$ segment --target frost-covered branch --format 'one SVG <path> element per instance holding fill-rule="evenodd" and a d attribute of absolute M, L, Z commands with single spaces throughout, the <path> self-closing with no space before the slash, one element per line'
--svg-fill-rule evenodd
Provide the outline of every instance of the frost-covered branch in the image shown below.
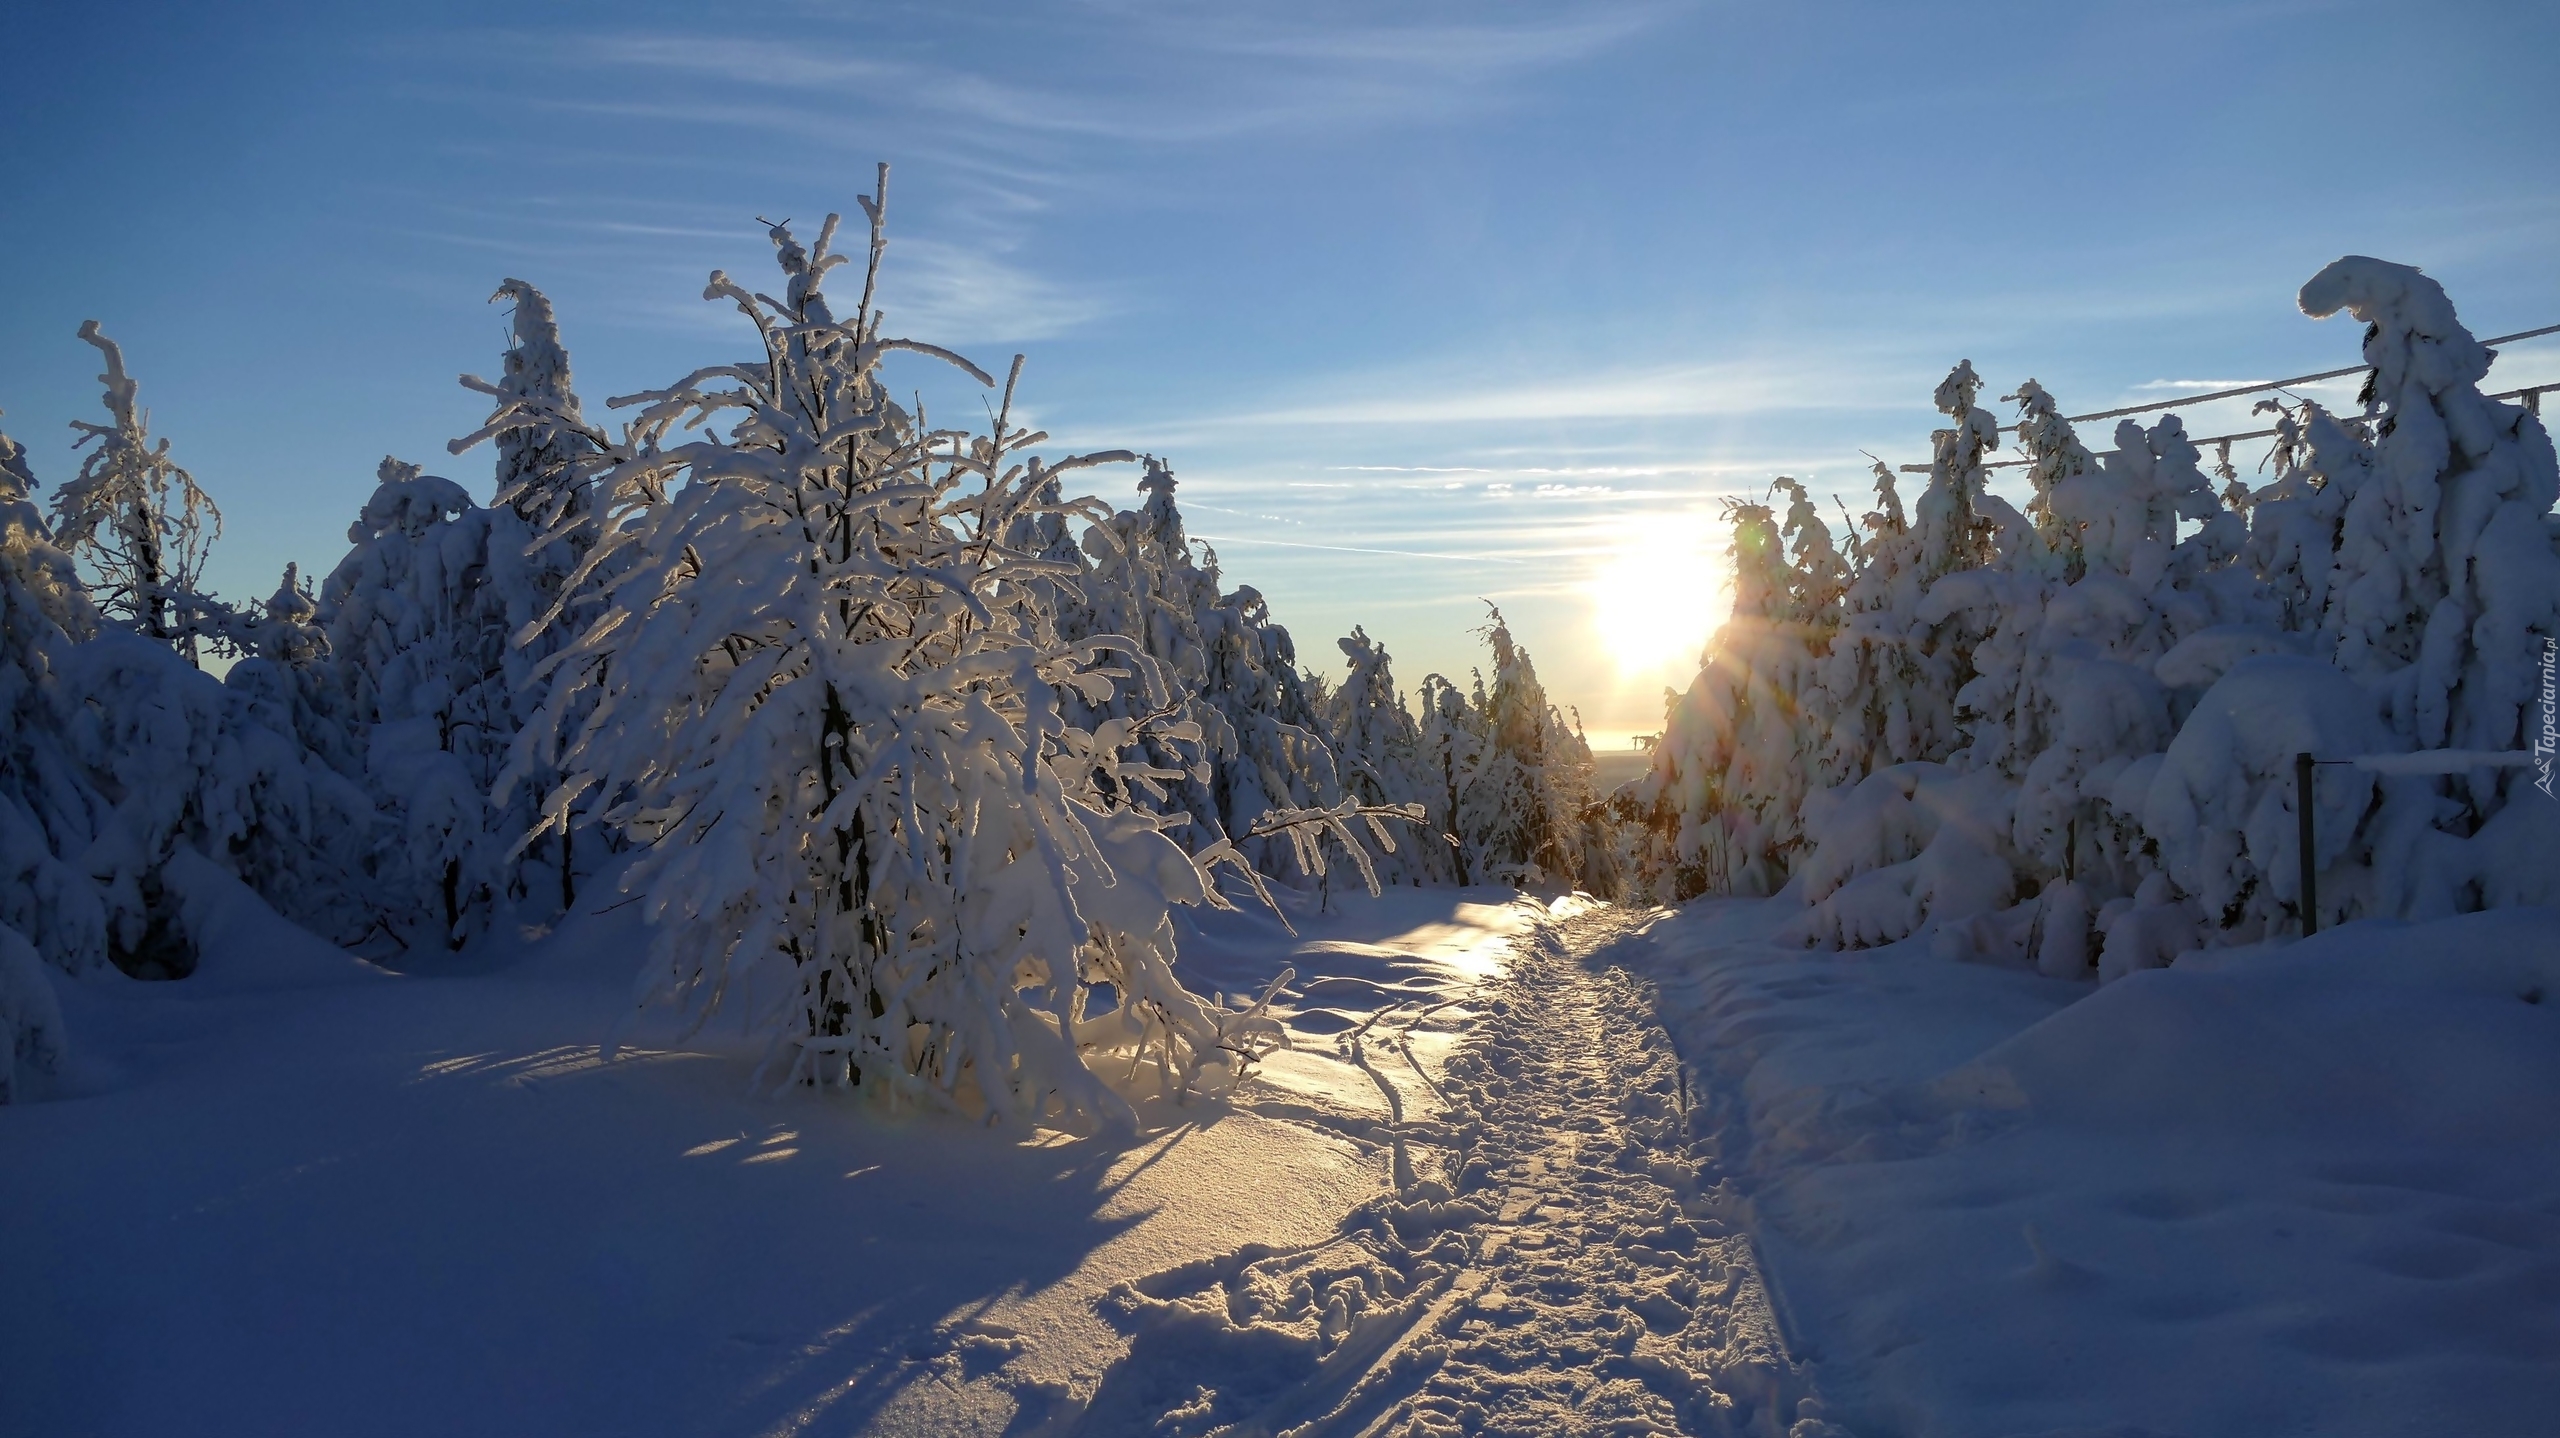
<path fill-rule="evenodd" d="M 199 589 L 204 559 L 221 531 L 221 512 L 188 471 L 173 461 L 167 439 L 153 443 L 120 347 L 90 319 L 79 328 L 79 337 L 100 350 L 107 369 L 100 377 L 108 423 L 71 421 L 87 454 L 79 473 L 55 495 L 53 526 L 64 549 L 88 563 L 97 576 L 96 595 L 99 611 L 150 638 L 171 644 L 194 662 L 204 634 L 222 634 L 225 611 Z"/>

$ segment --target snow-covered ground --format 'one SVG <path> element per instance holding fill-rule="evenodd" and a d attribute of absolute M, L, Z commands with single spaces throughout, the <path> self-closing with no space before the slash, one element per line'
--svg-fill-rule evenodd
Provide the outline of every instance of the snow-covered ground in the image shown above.
<path fill-rule="evenodd" d="M 1442 1102 L 1436 1120 L 1405 1125 L 1396 1190 L 1356 1209 L 1329 1241 L 1287 1249 L 1244 1249 L 1140 1280 L 1112 1295 L 1137 1342 L 1091 1400 L 1075 1433 L 1228 1438 L 1489 1434 L 1517 1438 L 1747 1433 L 1829 1438 L 1802 1366 L 1787 1358 L 1756 1254 L 1727 1194 L 1684 1157 L 1691 1106 L 1672 1048 L 1640 986 L 1620 970 L 1594 971 L 1581 958 L 1627 922 L 1624 914 L 1567 900 L 1523 943 L 1480 1001 L 1484 1017 L 1434 1088 Z"/>
<path fill-rule="evenodd" d="M 1846 955 L 1772 944 L 1792 901 L 1703 902 L 1675 913 L 1409 888 L 1269 916 L 1212 914 L 1185 933 L 1185 978 L 1202 991 L 1255 992 L 1292 966 L 1291 1048 L 1227 1100 L 1143 1101 L 1137 1141 L 1001 1133 L 846 1098 L 752 1093 L 753 1048 L 716 1033 L 677 1047 L 640 1029 L 610 1063 L 597 1045 L 626 1006 L 641 933 L 628 907 L 428 973 L 386 974 L 310 938 L 204 864 L 176 868 L 208 955 L 187 982 L 65 984 L 78 1062 L 67 1095 L 0 1110 L 0 1431 L 14 1434 L 607 1433 L 1134 1435 L 1756 1434 L 1808 1438 L 2534 1433 L 2560 1408 L 2560 912 L 2514 909 L 2425 925 L 2360 922 L 2309 942 L 2204 955 L 2099 988 L 1931 956 L 1924 941 Z"/>
<path fill-rule="evenodd" d="M 1291 1050 L 1231 1103 L 1153 1104 L 1138 1142 L 1001 1134 L 835 1096 L 774 1098 L 750 1092 L 751 1050 L 715 1036 L 670 1049 L 643 1032 L 610 1064 L 597 1045 L 626 1006 L 644 937 L 634 908 L 581 917 L 545 940 L 473 951 L 455 972 L 386 975 L 312 939 L 205 865 L 183 869 L 208 937 L 203 969 L 183 983 L 62 983 L 78 1068 L 66 1097 L 0 1109 L 0 1424 L 9 1434 L 987 1433 L 1030 1431 L 1094 1388 L 1129 1344 L 1099 1304 L 1113 1286 L 1244 1245 L 1316 1244 L 1392 1179 L 1389 1102 L 1424 1104 L 1462 1007 L 1421 1011 L 1470 993 L 1542 911 L 1501 891 L 1404 890 L 1294 911 L 1295 938 L 1266 916 L 1212 915 L 1186 938 L 1185 978 L 1201 991 L 1258 992 L 1285 965 L 1299 969 Z M 1339 1035 L 1382 1015 L 1367 1067 L 1334 1049 Z M 1386 1037 L 1411 1028 L 1412 1062 Z"/>
<path fill-rule="evenodd" d="M 1805 953 L 1765 941 L 1797 907 L 1776 901 L 1698 903 L 1599 954 L 1654 981 L 1700 1100 L 1699 1161 L 1730 1176 L 1770 1263 L 1794 1355 L 1808 1362 L 1833 1419 L 1858 1435 L 2522 1435 L 2560 1428 L 2560 911 L 2516 908 L 2421 925 L 2361 921 L 2305 942 L 2201 954 L 2100 988 L 1930 957 L 1923 940 L 1861 953 Z"/>

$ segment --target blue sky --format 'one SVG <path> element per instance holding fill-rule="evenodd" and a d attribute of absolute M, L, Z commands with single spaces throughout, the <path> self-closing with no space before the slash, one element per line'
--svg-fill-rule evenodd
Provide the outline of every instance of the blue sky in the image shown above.
<path fill-rule="evenodd" d="M 769 264 L 757 215 L 816 223 L 892 162 L 890 327 L 967 350 L 992 369 L 1022 349 L 1030 411 L 1068 447 L 1134 446 L 1171 461 L 1195 532 L 1215 539 L 1229 581 L 1263 589 L 1311 667 L 1338 668 L 1330 639 L 1359 622 L 1390 644 L 1405 682 L 1471 665 L 1480 596 L 1503 604 L 1550 684 L 1604 739 L 1652 727 L 1721 601 L 1717 502 L 1790 472 L 1859 503 L 1868 449 L 1900 462 L 1925 458 L 1934 382 L 1969 357 L 1998 393 L 2032 375 L 2078 412 L 2162 395 L 2182 382 L 2274 378 L 2353 362 L 2353 329 L 2296 314 L 2294 288 L 2339 253 L 2371 253 L 2427 268 L 2482 335 L 2560 322 L 2560 8 L 2544 4 L 1631 5 L 953 4 L 68 5 L 24 0 L 0 13 L 0 195 L 0 409 L 50 485 L 72 472 L 65 420 L 95 412 L 94 358 L 73 332 L 89 316 L 123 342 L 159 430 L 227 510 L 213 581 L 237 598 L 266 593 L 285 559 L 325 571 L 386 450 L 487 489 L 486 457 L 442 454 L 482 413 L 454 375 L 496 367 L 503 316 L 483 300 L 511 274 L 554 296 L 589 404 L 743 353 L 737 319 L 697 299 L 707 270 Z M 2540 341 L 2500 361 L 2500 387 L 2560 377 L 2560 343 Z M 976 400 L 920 367 L 911 378 L 944 411 Z M 2249 428 L 2227 405 L 2190 430 Z"/>

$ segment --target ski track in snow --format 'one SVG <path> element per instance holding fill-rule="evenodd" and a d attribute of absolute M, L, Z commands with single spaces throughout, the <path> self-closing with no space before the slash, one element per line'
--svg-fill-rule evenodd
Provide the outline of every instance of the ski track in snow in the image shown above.
<path fill-rule="evenodd" d="M 1482 1016 L 1439 1083 L 1440 1113 L 1412 1114 L 1384 1070 L 1414 1062 L 1401 1036 L 1422 1014 L 1394 1009 L 1342 1039 L 1389 1100 L 1397 1191 L 1358 1207 L 1327 1242 L 1288 1250 L 1254 1247 L 1173 1268 L 1115 1289 L 1107 1305 L 1131 1338 L 1130 1352 L 1081 1403 L 1069 1398 L 1044 1422 L 1018 1421 L 1017 1433 L 1168 1438 L 1433 1438 L 1466 1433 L 1562 1438 L 1596 1435 L 1835 1435 L 1785 1345 L 1749 1239 L 1726 1221 L 1737 1205 L 1731 1189 L 1693 1160 L 1690 1095 L 1647 986 L 1614 967 L 1594 970 L 1583 958 L 1634 928 L 1642 916 L 1596 906 L 1542 925 L 1516 943 L 1513 963 L 1469 1002 Z"/>

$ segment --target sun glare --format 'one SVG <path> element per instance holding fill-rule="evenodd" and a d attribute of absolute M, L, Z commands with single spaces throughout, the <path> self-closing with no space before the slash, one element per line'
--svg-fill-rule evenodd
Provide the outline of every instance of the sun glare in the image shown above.
<path fill-rule="evenodd" d="M 1595 624 L 1623 677 L 1679 669 L 1693 664 L 1704 642 L 1720 620 L 1729 586 L 1725 556 L 1705 522 L 1694 516 L 1668 516 L 1635 521 L 1618 552 L 1603 559 L 1589 586 Z"/>

